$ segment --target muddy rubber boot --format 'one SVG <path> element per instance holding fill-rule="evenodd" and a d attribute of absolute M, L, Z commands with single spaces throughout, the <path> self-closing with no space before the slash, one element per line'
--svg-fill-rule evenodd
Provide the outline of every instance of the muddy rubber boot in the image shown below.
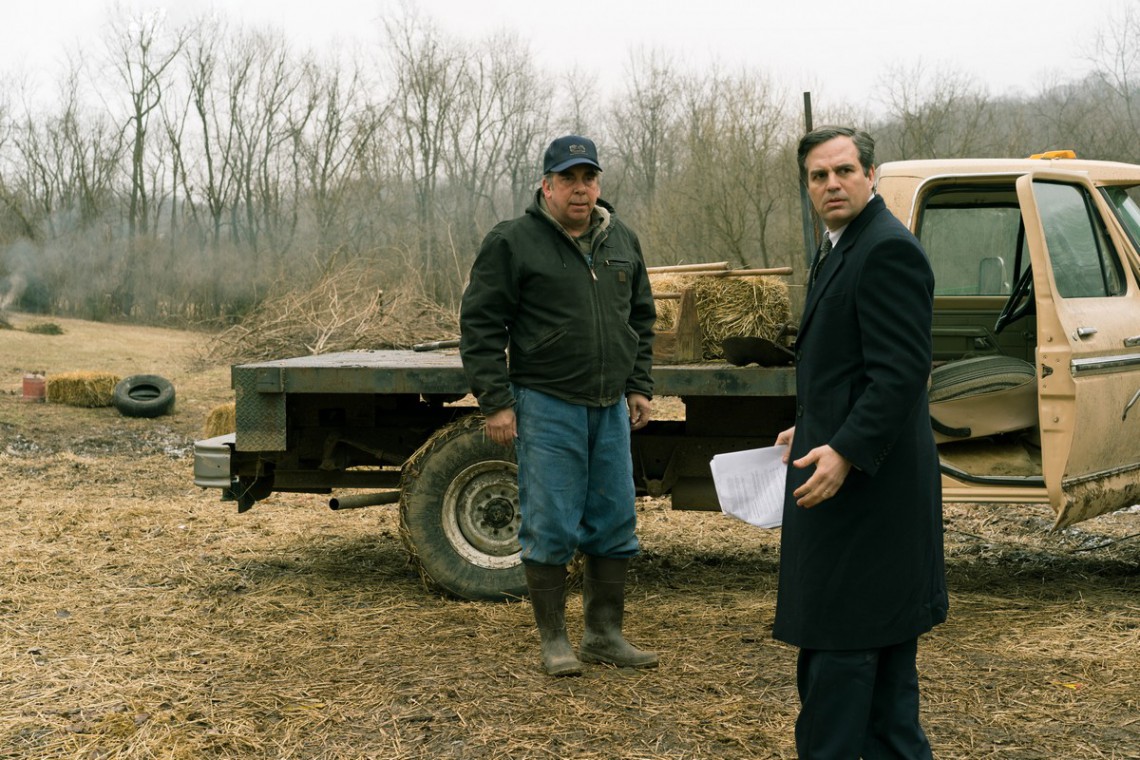
<path fill-rule="evenodd" d="M 644 651 L 630 644 L 622 635 L 626 573 L 629 560 L 587 556 L 583 578 L 583 600 L 585 623 L 585 630 L 579 650 L 579 657 L 583 662 L 613 664 L 620 667 L 653 668 L 658 666 L 658 655 L 654 652 Z"/>
<path fill-rule="evenodd" d="M 524 565 L 528 589 L 541 641 L 541 653 L 543 665 L 547 673 L 552 676 L 580 675 L 583 667 L 575 654 L 567 636 L 565 625 L 565 594 L 567 571 L 565 566 L 535 565 Z"/>

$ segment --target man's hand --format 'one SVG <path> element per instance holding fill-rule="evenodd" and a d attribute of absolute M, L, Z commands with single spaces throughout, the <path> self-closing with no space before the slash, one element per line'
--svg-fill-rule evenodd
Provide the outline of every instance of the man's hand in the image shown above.
<path fill-rule="evenodd" d="M 486 416 L 485 421 L 485 429 L 487 437 L 493 442 L 503 445 L 510 445 L 517 435 L 516 422 L 516 416 L 512 406 L 497 410 Z"/>
<path fill-rule="evenodd" d="M 789 463 L 790 454 L 795 432 L 794 426 L 779 433 L 775 441 L 775 445 L 787 447 L 783 453 L 782 460 L 785 465 Z"/>
<path fill-rule="evenodd" d="M 630 393 L 627 398 L 627 403 L 629 411 L 631 423 L 631 430 L 637 430 L 642 428 L 650 422 L 651 412 L 651 404 L 650 399 L 643 395 L 638 393 Z"/>
<path fill-rule="evenodd" d="M 843 484 L 851 468 L 851 463 L 827 444 L 810 450 L 807 454 L 791 463 L 798 468 L 805 468 L 815 464 L 815 471 L 807 481 L 793 492 L 797 505 L 810 508 L 835 495 Z"/>

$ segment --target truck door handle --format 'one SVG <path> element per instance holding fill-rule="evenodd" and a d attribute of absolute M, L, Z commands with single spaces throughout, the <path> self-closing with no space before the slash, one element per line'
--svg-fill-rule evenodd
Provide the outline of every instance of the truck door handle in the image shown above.
<path fill-rule="evenodd" d="M 1075 332 L 1075 336 L 1080 339 L 1089 338 L 1097 334 L 1098 330 L 1094 327 L 1078 327 Z"/>
<path fill-rule="evenodd" d="M 1125 338 L 1123 342 L 1125 347 L 1133 347 L 1140 346 L 1140 335 Z"/>
<path fill-rule="evenodd" d="M 1137 391 L 1130 400 L 1125 406 L 1122 416 L 1122 421 L 1126 420 L 1127 415 L 1132 407 L 1140 400 L 1140 390 Z"/>

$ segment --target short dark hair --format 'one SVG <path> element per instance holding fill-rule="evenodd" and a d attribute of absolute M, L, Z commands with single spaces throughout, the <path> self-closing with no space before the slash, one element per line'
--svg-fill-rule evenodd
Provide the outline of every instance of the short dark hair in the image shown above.
<path fill-rule="evenodd" d="M 824 126 L 812 130 L 803 136 L 798 144 L 797 157 L 801 181 L 806 181 L 807 176 L 806 159 L 811 150 L 821 144 L 838 137 L 848 137 L 852 139 L 858 152 L 858 157 L 865 175 L 869 174 L 875 163 L 874 150 L 875 144 L 874 140 L 868 132 L 851 127 L 841 126 Z"/>

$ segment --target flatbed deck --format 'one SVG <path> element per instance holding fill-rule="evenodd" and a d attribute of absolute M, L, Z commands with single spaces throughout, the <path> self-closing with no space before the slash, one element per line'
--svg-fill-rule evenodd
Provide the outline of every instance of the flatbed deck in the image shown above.
<path fill-rule="evenodd" d="M 418 352 L 406 350 L 344 352 L 244 364 L 233 367 L 234 388 L 247 387 L 265 393 L 467 394 L 469 389 L 457 351 Z M 794 367 L 737 367 L 722 361 L 653 366 L 656 396 L 791 396 L 795 394 Z"/>

